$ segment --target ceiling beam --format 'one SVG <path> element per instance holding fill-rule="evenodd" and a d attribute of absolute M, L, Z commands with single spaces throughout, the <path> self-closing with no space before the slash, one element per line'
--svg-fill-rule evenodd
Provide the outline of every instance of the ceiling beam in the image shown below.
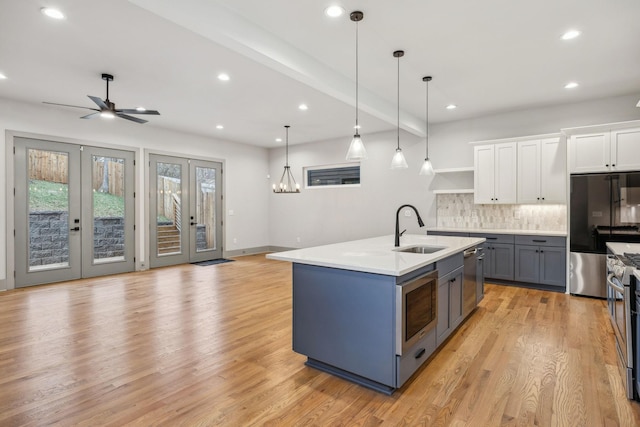
<path fill-rule="evenodd" d="M 128 0 L 132 3 L 225 47 L 349 105 L 355 106 L 355 82 L 284 40 L 265 30 L 234 11 L 216 1 L 184 0 L 177 2 L 173 0 Z M 397 122 L 397 106 L 383 99 L 367 89 L 359 87 L 359 109 L 396 127 Z M 425 137 L 425 128 L 424 121 L 405 111 L 400 112 L 400 127 L 413 134 Z"/>

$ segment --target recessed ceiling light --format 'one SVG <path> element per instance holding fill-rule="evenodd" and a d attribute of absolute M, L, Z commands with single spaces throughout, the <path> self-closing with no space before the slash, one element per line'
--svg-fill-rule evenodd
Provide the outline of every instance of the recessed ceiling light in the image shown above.
<path fill-rule="evenodd" d="M 224 129 L 224 126 L 222 125 L 216 125 L 216 129 Z"/>
<path fill-rule="evenodd" d="M 54 8 L 42 7 L 40 10 L 42 14 L 43 14 L 51 18 L 60 20 L 65 18 L 64 14 L 59 10 Z"/>
<path fill-rule="evenodd" d="M 340 6 L 336 5 L 332 5 L 332 6 L 327 7 L 324 12 L 328 16 L 333 18 L 341 16 L 345 11 L 345 9 Z"/>
<path fill-rule="evenodd" d="M 224 81 L 228 81 L 230 80 L 230 76 L 229 75 L 225 73 L 222 73 L 217 76 L 219 80 Z"/>
<path fill-rule="evenodd" d="M 446 106 L 446 109 L 451 110 L 456 109 L 457 107 L 457 106 L 453 104 L 450 104 Z"/>
<path fill-rule="evenodd" d="M 305 111 L 308 110 L 308 106 L 305 104 L 300 104 L 298 108 L 301 110 Z"/>
<path fill-rule="evenodd" d="M 146 110 L 147 109 L 141 106 L 140 106 L 136 108 L 136 111 L 141 112 L 145 112 Z"/>
<path fill-rule="evenodd" d="M 562 40 L 570 40 L 578 37 L 581 33 L 580 31 L 576 30 L 569 30 L 562 35 Z"/>
<path fill-rule="evenodd" d="M 575 82 L 569 82 L 563 87 L 566 89 L 571 89 L 575 88 L 579 86 L 579 84 Z"/>
<path fill-rule="evenodd" d="M 0 74 L 0 80 L 7 79 L 7 76 L 1 73 Z"/>

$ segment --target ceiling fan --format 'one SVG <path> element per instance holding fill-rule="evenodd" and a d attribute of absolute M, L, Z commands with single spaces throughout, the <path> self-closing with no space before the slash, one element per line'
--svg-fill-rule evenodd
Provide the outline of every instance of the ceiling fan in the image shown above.
<path fill-rule="evenodd" d="M 161 115 L 157 110 L 147 110 L 142 108 L 130 109 L 116 109 L 115 104 L 109 100 L 109 82 L 113 81 L 114 79 L 113 75 L 104 73 L 101 75 L 102 79 L 106 81 L 106 99 L 102 100 L 101 98 L 89 95 L 88 96 L 99 108 L 99 109 L 87 107 L 56 103 L 42 102 L 46 104 L 80 108 L 91 110 L 96 112 L 80 117 L 83 119 L 92 119 L 100 116 L 109 118 L 118 117 L 138 123 L 143 124 L 148 121 L 130 115 L 130 114 Z"/>

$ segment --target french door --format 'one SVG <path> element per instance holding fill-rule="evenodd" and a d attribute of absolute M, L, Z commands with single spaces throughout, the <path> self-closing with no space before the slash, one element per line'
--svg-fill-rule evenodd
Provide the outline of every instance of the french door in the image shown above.
<path fill-rule="evenodd" d="M 150 186 L 150 267 L 155 267 L 210 260 L 222 257 L 222 179 L 222 163 L 161 155 L 149 154 Z"/>
<path fill-rule="evenodd" d="M 20 287 L 125 272 L 134 271 L 134 153 L 132 152 L 18 137 L 14 139 L 15 155 L 14 171 L 15 193 L 14 211 L 15 223 L 15 286 Z"/>

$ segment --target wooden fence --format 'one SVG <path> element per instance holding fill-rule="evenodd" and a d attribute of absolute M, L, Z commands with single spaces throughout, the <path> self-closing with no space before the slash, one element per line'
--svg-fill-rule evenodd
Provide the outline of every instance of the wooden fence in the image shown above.
<path fill-rule="evenodd" d="M 174 211 L 173 196 L 175 195 L 179 200 L 181 197 L 181 183 L 179 179 L 162 176 L 158 176 L 157 187 L 158 194 L 157 197 L 157 214 L 165 217 L 175 223 L 177 218 Z"/>
<path fill-rule="evenodd" d="M 34 149 L 29 151 L 29 179 L 46 181 L 50 182 L 68 184 L 68 154 Z M 113 161 L 108 161 L 108 193 L 120 197 L 124 197 L 124 164 Z M 92 163 L 92 188 L 97 191 L 101 188 L 103 182 L 104 166 L 104 158 L 94 158 Z"/>

